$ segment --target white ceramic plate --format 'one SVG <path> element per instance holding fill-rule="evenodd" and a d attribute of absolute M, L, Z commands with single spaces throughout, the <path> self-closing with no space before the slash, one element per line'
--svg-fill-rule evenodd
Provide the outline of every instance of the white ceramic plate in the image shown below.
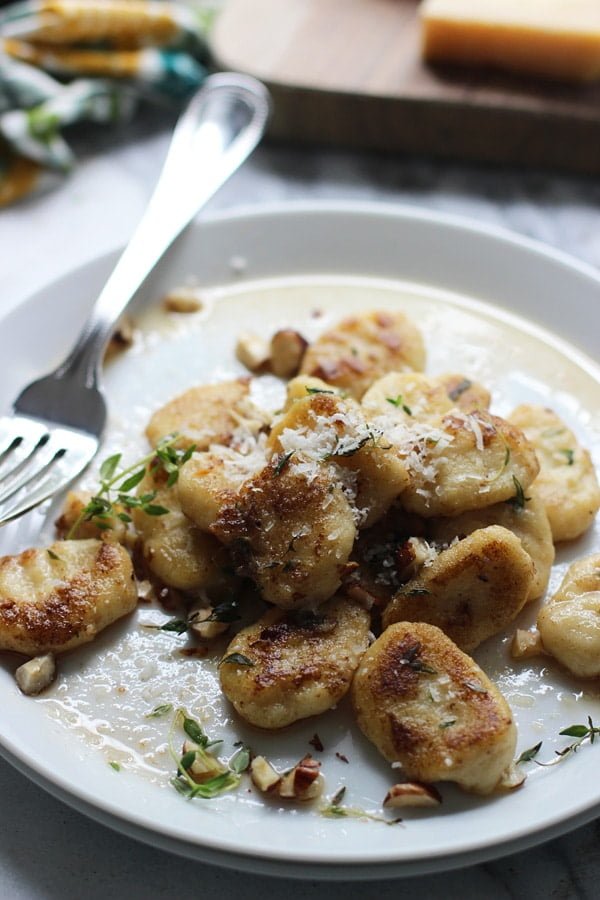
<path fill-rule="evenodd" d="M 207 307 L 203 313 L 166 322 L 157 315 L 146 317 L 144 337 L 106 373 L 112 420 L 102 458 L 118 447 L 131 458 L 148 410 L 187 385 L 227 377 L 241 370 L 232 353 L 237 332 L 249 328 L 269 334 L 282 325 L 294 325 L 311 336 L 351 310 L 401 306 L 419 321 L 427 339 L 430 371 L 463 370 L 493 386 L 495 409 L 503 413 L 522 400 L 552 404 L 600 461 L 600 371 L 593 362 L 600 330 L 600 279 L 591 269 L 525 240 L 449 218 L 379 206 L 317 207 L 311 206 L 222 216 L 192 227 L 159 268 L 137 300 L 140 310 L 173 286 L 192 279 L 206 287 Z M 315 809 L 296 809 L 267 804 L 246 788 L 213 801 L 186 802 L 167 784 L 171 766 L 165 750 L 167 720 L 144 717 L 158 703 L 183 704 L 202 721 L 209 735 L 223 737 L 226 754 L 239 736 L 284 767 L 311 749 L 307 742 L 317 730 L 326 748 L 321 757 L 329 795 L 345 783 L 348 804 L 377 812 L 394 773 L 353 726 L 346 703 L 330 714 L 271 735 L 242 727 L 219 697 L 212 661 L 184 658 L 178 652 L 184 639 L 143 628 L 143 623 L 166 618 L 161 612 L 145 609 L 104 633 L 96 643 L 61 659 L 59 682 L 38 700 L 22 697 L 11 678 L 18 659 L 4 655 L 0 662 L 0 750 L 11 762 L 54 794 L 102 822 L 138 838 L 194 858 L 251 870 L 309 877 L 361 878 L 435 871 L 498 856 L 549 838 L 592 818 L 600 812 L 600 786 L 597 776 L 599 746 L 588 746 L 558 767 L 534 770 L 523 789 L 507 796 L 479 800 L 447 787 L 439 813 L 407 815 L 403 824 L 390 827 L 373 821 L 325 818 Z M 0 400 L 4 408 L 24 383 L 55 364 L 70 344 L 113 260 L 104 256 L 53 284 L 3 319 L 0 336 L 3 371 Z M 477 657 L 512 702 L 519 729 L 519 750 L 543 740 L 542 759 L 565 742 L 556 736 L 561 727 L 600 716 L 598 687 L 579 684 L 544 662 L 511 663 L 505 636 L 497 636 L 481 649 Z M 1 552 L 13 552 L 50 537 L 53 510 L 43 509 L 1 531 Z M 569 560 L 600 547 L 598 528 L 561 552 L 553 577 L 554 587 Z M 535 610 L 527 610 L 520 624 L 534 622 Z"/>

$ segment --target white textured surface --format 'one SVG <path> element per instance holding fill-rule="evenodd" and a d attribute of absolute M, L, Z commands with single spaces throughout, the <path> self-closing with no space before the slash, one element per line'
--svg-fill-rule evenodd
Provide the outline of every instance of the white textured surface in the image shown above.
<path fill-rule="evenodd" d="M 292 199 L 352 199 L 398 201 L 464 214 L 544 240 L 589 262 L 600 265 L 600 185 L 595 182 L 540 175 L 431 165 L 417 161 L 269 148 L 261 150 L 216 198 L 212 208 Z M 186 897 L 200 892 L 204 897 L 257 897 L 282 887 L 257 876 L 239 875 L 191 863 L 125 839 L 67 809 L 0 762 L 0 896 L 13 898 L 130 897 Z M 149 118 L 132 129 L 80 138 L 82 164 L 63 188 L 0 214 L 0 309 L 6 309 L 54 277 L 126 240 L 145 203 L 168 141 L 163 124 Z M 383 898 L 417 893 L 429 898 L 466 896 L 492 898 L 528 896 L 534 898 L 594 897 L 600 868 L 599 829 L 593 824 L 543 848 L 459 873 L 361 886 L 289 883 L 285 889 L 288 897 L 351 897 L 377 891 Z"/>

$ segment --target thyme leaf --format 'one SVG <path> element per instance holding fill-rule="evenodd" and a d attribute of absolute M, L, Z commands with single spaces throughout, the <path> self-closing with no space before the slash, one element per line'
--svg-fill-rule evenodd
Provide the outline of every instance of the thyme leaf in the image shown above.
<path fill-rule="evenodd" d="M 274 470 L 276 475 L 280 475 L 289 462 L 296 451 L 292 450 L 287 453 L 282 455 L 275 466 Z"/>
<path fill-rule="evenodd" d="M 571 467 L 574 463 L 574 449 L 564 449 L 559 451 L 563 455 L 566 457 L 567 465 Z"/>
<path fill-rule="evenodd" d="M 516 764 L 520 764 L 534 760 L 543 745 L 542 740 L 539 743 L 523 751 L 520 755 L 516 760 Z"/>
<path fill-rule="evenodd" d="M 509 503 L 516 509 L 520 510 L 524 508 L 526 502 L 532 498 L 526 496 L 522 485 L 518 478 L 514 475 L 512 477 L 515 490 L 515 496 L 507 501 Z"/>
<path fill-rule="evenodd" d="M 243 654 L 239 653 L 232 653 L 222 658 L 219 665 L 229 664 L 247 667 L 254 667 L 255 663 Z"/>
<path fill-rule="evenodd" d="M 402 394 L 398 394 L 396 398 L 386 397 L 386 401 L 392 405 L 397 408 L 401 408 L 407 415 L 411 416 L 413 415 L 412 411 L 410 407 L 404 403 Z"/>
<path fill-rule="evenodd" d="M 60 557 L 53 551 L 51 549 L 47 549 L 47 553 L 50 559 L 54 561 L 60 561 Z"/>
<path fill-rule="evenodd" d="M 452 390 L 448 392 L 448 397 L 453 401 L 458 400 L 461 395 L 472 386 L 472 382 L 468 379 L 465 378 L 456 385 Z"/>
<path fill-rule="evenodd" d="M 145 715 L 145 718 L 156 718 L 161 717 L 172 711 L 173 708 L 171 703 L 165 703 L 157 706 L 150 712 Z"/>

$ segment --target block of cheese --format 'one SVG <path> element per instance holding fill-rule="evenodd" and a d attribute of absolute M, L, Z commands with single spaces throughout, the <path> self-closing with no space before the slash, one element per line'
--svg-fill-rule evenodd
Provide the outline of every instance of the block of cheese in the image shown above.
<path fill-rule="evenodd" d="M 420 8 L 423 25 L 423 51 L 426 61 L 490 66 L 558 80 L 589 81 L 600 79 L 600 0 L 424 0 Z"/>

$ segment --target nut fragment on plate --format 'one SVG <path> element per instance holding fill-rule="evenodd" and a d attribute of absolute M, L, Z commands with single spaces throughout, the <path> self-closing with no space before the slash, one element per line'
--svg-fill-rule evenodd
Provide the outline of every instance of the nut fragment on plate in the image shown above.
<path fill-rule="evenodd" d="M 495 790 L 513 759 L 517 734 L 510 708 L 499 691 L 474 661 L 461 651 L 436 627 L 422 623 L 399 623 L 389 627 L 366 652 L 356 673 L 352 688 L 352 699 L 360 728 L 389 762 L 400 764 L 408 779 L 422 782 L 453 781 L 468 791 L 485 795 Z"/>
<path fill-rule="evenodd" d="M 324 780 L 320 771 L 321 763 L 314 759 L 308 754 L 290 770 L 282 775 L 278 773 L 267 759 L 262 756 L 255 757 L 250 764 L 250 773 L 252 781 L 261 792 L 282 798 L 286 800 L 296 800 L 306 802 L 315 799 L 321 795 L 324 787 Z"/>
<path fill-rule="evenodd" d="M 167 311 L 186 314 L 194 313 L 203 309 L 204 305 L 199 289 L 187 286 L 181 286 L 176 288 L 171 289 L 163 298 L 162 304 Z"/>
<path fill-rule="evenodd" d="M 252 332 L 244 332 L 238 335 L 235 347 L 235 354 L 238 361 L 252 372 L 257 372 L 266 367 L 270 359 L 271 350 L 268 341 L 263 337 Z"/>
<path fill-rule="evenodd" d="M 384 799 L 383 804 L 383 808 L 398 808 L 407 807 L 430 808 L 439 806 L 442 802 L 442 798 L 439 792 L 434 786 L 415 782 L 404 782 L 392 786 L 389 790 Z"/>
<path fill-rule="evenodd" d="M 15 678 L 20 689 L 24 694 L 32 696 L 40 693 L 53 682 L 56 674 L 56 668 L 54 655 L 50 652 L 41 656 L 38 656 L 19 666 L 15 672 Z"/>
<path fill-rule="evenodd" d="M 298 373 L 308 342 L 300 333 L 292 329 L 283 329 L 276 332 L 271 340 L 270 353 L 271 369 L 274 375 L 283 378 L 290 378 Z"/>
<path fill-rule="evenodd" d="M 538 656 L 544 653 L 544 648 L 539 631 L 536 629 L 532 630 L 516 629 L 511 645 L 511 656 L 516 659 L 524 659 Z"/>

